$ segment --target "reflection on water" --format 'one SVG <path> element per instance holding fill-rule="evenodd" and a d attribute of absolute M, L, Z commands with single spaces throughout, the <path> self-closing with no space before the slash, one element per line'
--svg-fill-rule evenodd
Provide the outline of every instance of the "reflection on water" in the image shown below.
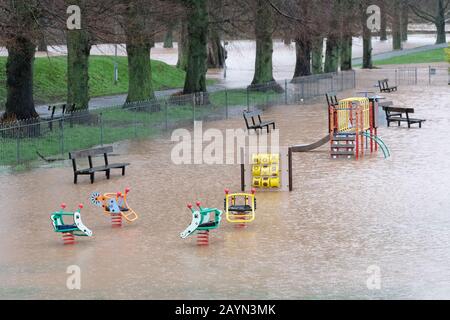
<path fill-rule="evenodd" d="M 171 143 L 166 139 L 119 143 L 117 150 L 121 155 L 115 161 L 128 161 L 132 163 L 126 177 L 115 176 L 109 181 L 99 177 L 93 186 L 85 178 L 76 186 L 72 184 L 72 171 L 68 162 L 64 167 L 38 169 L 13 175 L 0 175 L 2 212 L 0 232 L 0 298 L 129 299 L 207 299 L 380 298 L 450 298 L 449 196 L 450 152 L 447 139 L 450 120 L 450 92 L 445 87 L 424 89 L 424 93 L 411 95 L 411 89 L 405 88 L 390 96 L 397 103 L 415 106 L 417 115 L 429 119 L 423 129 L 381 128 L 379 134 L 391 149 L 392 159 L 384 160 L 382 154 L 366 157 L 363 161 L 330 160 L 326 148 L 307 154 L 296 154 L 294 160 L 294 193 L 258 193 L 257 220 L 246 229 L 238 229 L 224 221 L 220 228 L 212 232 L 210 247 L 196 247 L 194 237 L 182 241 L 178 235 L 190 223 L 191 215 L 184 205 L 199 199 L 205 206 L 222 208 L 223 202 L 223 189 L 227 187 L 234 191 L 239 190 L 239 166 L 173 165 L 170 160 Z M 276 121 L 281 130 L 282 144 L 287 145 L 312 142 L 324 136 L 327 127 L 326 110 L 322 103 L 311 106 L 275 107 L 265 112 L 265 117 Z M 87 200 L 92 191 L 113 192 L 122 190 L 130 186 L 129 204 L 141 216 L 137 222 L 118 229 L 112 229 L 109 220 Z M 85 204 L 82 214 L 83 221 L 94 233 L 93 238 L 81 238 L 75 246 L 62 246 L 60 237 L 52 231 L 49 215 L 64 201 L 72 211 L 80 201 Z M 82 290 L 66 290 L 66 267 L 76 264 L 82 269 Z M 381 268 L 382 290 L 367 290 L 367 268 L 373 264 Z M 204 124 L 206 128 L 240 128 L 243 124 L 241 119 Z"/>

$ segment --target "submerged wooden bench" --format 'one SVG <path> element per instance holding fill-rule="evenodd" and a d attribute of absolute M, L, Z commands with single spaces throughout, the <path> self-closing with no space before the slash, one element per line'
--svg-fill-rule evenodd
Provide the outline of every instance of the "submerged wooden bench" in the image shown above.
<path fill-rule="evenodd" d="M 269 134 L 270 130 L 271 125 L 275 131 L 276 127 L 276 126 L 274 121 L 262 121 L 261 117 L 262 113 L 261 111 L 254 111 L 252 112 L 244 111 L 243 116 L 246 124 L 247 130 L 255 130 L 256 132 L 260 129 L 267 128 L 267 131 Z M 251 123 L 248 122 L 251 120 Z"/>
<path fill-rule="evenodd" d="M 110 171 L 113 169 L 122 169 L 122 176 L 126 175 L 125 174 L 125 168 L 131 164 L 127 163 L 119 163 L 109 164 L 108 158 L 108 154 L 110 154 L 114 151 L 112 146 L 108 146 L 106 147 L 96 148 L 70 152 L 69 157 L 72 161 L 74 176 L 74 184 L 77 184 L 78 179 L 78 175 L 89 175 L 92 184 L 93 182 L 94 184 L 95 172 L 106 172 L 106 178 L 110 180 Z M 87 158 L 89 163 L 89 168 L 79 169 L 78 170 L 76 161 L 79 159 L 84 159 Z M 104 163 L 103 165 L 94 167 L 93 162 L 93 157 L 97 157 L 103 155 Z"/>
<path fill-rule="evenodd" d="M 332 92 L 330 92 L 325 94 L 328 106 L 330 107 L 333 106 L 339 106 L 339 102 L 336 93 Z"/>
<path fill-rule="evenodd" d="M 386 92 L 390 93 L 396 91 L 397 91 L 397 86 L 390 87 L 388 82 L 390 81 L 388 79 L 378 80 L 378 85 L 380 89 L 380 92 Z"/>
<path fill-rule="evenodd" d="M 427 120 L 422 119 L 410 118 L 410 114 L 414 113 L 416 111 L 412 108 L 404 108 L 398 107 L 384 106 L 383 109 L 384 110 L 386 114 L 386 118 L 388 127 L 390 127 L 390 123 L 393 122 L 397 122 L 399 127 L 401 124 L 401 122 L 407 122 L 408 126 L 410 129 L 412 124 L 419 124 L 419 128 L 423 127 L 422 126 L 422 123 L 426 121 Z"/>

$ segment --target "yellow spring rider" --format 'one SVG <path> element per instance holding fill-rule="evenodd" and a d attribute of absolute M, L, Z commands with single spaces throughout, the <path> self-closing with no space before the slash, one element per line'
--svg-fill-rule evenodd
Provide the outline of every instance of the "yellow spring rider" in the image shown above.
<path fill-rule="evenodd" d="M 138 217 L 137 213 L 130 208 L 127 202 L 127 196 L 131 189 L 127 188 L 124 193 L 119 192 L 115 193 L 106 193 L 102 195 L 97 192 L 92 193 L 90 200 L 92 204 L 93 204 L 104 209 L 103 213 L 108 216 L 111 216 L 113 226 L 121 226 L 122 222 L 122 217 L 129 223 L 136 221 Z"/>
<path fill-rule="evenodd" d="M 228 222 L 236 224 L 239 226 L 244 227 L 255 220 L 256 200 L 255 194 L 257 190 L 253 189 L 251 190 L 251 194 L 244 193 L 240 193 L 230 194 L 230 190 L 226 189 L 225 190 L 224 209 L 226 214 L 226 218 Z M 241 199 L 241 201 L 238 200 Z"/>

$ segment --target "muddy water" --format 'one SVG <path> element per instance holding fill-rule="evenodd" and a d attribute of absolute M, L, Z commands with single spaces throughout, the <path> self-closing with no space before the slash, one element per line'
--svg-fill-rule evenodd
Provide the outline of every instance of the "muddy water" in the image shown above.
<path fill-rule="evenodd" d="M 109 182 L 99 175 L 93 187 L 85 178 L 76 186 L 72 184 L 72 173 L 69 162 L 64 167 L 39 169 L 20 174 L 0 176 L 2 212 L 0 232 L 0 298 L 101 299 L 206 299 L 385 298 L 450 298 L 450 196 L 450 149 L 448 143 L 450 120 L 450 92 L 447 87 L 421 89 L 405 87 L 390 96 L 396 104 L 415 106 L 417 115 L 429 119 L 423 129 L 381 128 L 379 134 L 391 150 L 392 158 L 384 160 L 381 154 L 366 157 L 363 161 L 331 160 L 325 148 L 306 154 L 294 155 L 294 193 L 261 193 L 257 195 L 258 202 L 257 219 L 246 229 L 238 230 L 226 222 L 212 234 L 210 247 L 200 248 L 196 246 L 194 237 L 182 241 L 178 235 L 190 222 L 191 216 L 185 204 L 200 199 L 206 206 L 222 208 L 224 187 L 239 190 L 239 166 L 176 165 L 171 164 L 170 155 L 173 144 L 167 138 L 119 143 L 116 148 L 119 154 L 113 161 L 130 161 L 132 165 L 123 179 L 116 174 Z M 312 142 L 323 137 L 327 130 L 326 113 L 322 103 L 308 106 L 275 107 L 265 112 L 265 118 L 276 120 L 280 127 L 282 144 L 288 145 Z M 122 190 L 128 186 L 132 188 L 128 202 L 141 215 L 137 223 L 113 230 L 107 218 L 87 201 L 91 191 L 112 192 Z M 82 214 L 83 222 L 95 232 L 93 238 L 79 238 L 75 246 L 62 246 L 60 237 L 52 231 L 49 216 L 63 200 L 71 210 L 80 202 L 85 204 Z M 67 290 L 66 285 L 66 267 L 77 264 L 82 270 L 81 290 Z M 368 290 L 366 283 L 369 276 L 365 271 L 373 264 L 381 269 L 381 290 Z M 205 124 L 206 128 L 242 128 L 241 118 Z"/>

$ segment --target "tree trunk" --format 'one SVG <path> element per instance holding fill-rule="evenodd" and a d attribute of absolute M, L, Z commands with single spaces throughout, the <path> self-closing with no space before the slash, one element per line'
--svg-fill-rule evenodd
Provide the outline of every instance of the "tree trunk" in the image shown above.
<path fill-rule="evenodd" d="M 295 67 L 294 78 L 311 75 L 311 41 L 308 39 L 300 38 L 295 39 L 296 55 L 296 65 Z"/>
<path fill-rule="evenodd" d="M 208 44 L 208 68 L 219 69 L 224 68 L 226 56 L 226 50 L 222 45 L 219 33 L 216 28 L 212 27 L 210 30 L 210 34 Z"/>
<path fill-rule="evenodd" d="M 273 67 L 272 63 L 273 47 L 272 35 L 273 29 L 273 16 L 271 7 L 267 5 L 266 1 L 262 0 L 257 0 L 257 4 L 255 18 L 256 53 L 254 77 L 250 87 L 252 89 L 256 89 L 262 91 L 272 90 L 281 91 L 281 87 L 276 85 L 273 75 Z M 263 86 L 261 85 L 272 84 L 269 86 Z"/>
<path fill-rule="evenodd" d="M 8 55 L 6 67 L 7 84 L 7 91 L 6 110 L 2 117 L 1 121 L 10 121 L 30 119 L 38 117 L 34 104 L 33 93 L 33 69 L 35 50 L 35 45 L 31 40 L 19 35 L 8 47 Z"/>
<path fill-rule="evenodd" d="M 188 94 L 200 92 L 206 92 L 207 50 L 208 26 L 209 22 L 207 6 L 207 0 L 184 0 L 188 7 L 188 25 L 187 29 L 188 35 L 188 45 L 187 72 L 183 94 Z"/>
<path fill-rule="evenodd" d="M 380 32 L 380 40 L 383 41 L 387 41 L 387 17 L 386 6 L 383 0 L 380 6 L 381 12 Z"/>
<path fill-rule="evenodd" d="M 185 71 L 187 70 L 187 66 L 189 47 L 187 28 L 187 24 L 183 22 L 181 23 L 180 36 L 178 42 L 178 57 L 177 68 L 181 69 Z"/>
<path fill-rule="evenodd" d="M 339 67 L 340 45 L 339 41 L 341 36 L 341 32 L 340 19 L 344 16 L 343 9 L 344 2 L 340 0 L 333 0 L 331 2 L 333 9 L 334 14 L 332 15 L 329 27 L 330 30 L 327 37 L 325 59 L 324 72 L 326 73 L 337 72 Z"/>
<path fill-rule="evenodd" d="M 85 29 L 79 30 L 67 30 L 67 44 L 68 54 L 67 58 L 68 62 L 68 96 L 67 101 L 69 105 L 75 104 L 75 110 L 83 110 L 88 108 L 90 98 L 89 95 L 89 59 L 91 46 L 88 33 Z"/>
<path fill-rule="evenodd" d="M 438 0 L 437 7 L 436 27 L 437 29 L 437 37 L 436 44 L 439 44 L 446 43 L 446 33 L 445 28 L 446 22 L 445 24 L 446 19 L 445 14 L 445 9 L 444 0 Z"/>
<path fill-rule="evenodd" d="M 367 15 L 364 6 L 362 12 L 361 17 L 361 21 L 363 32 L 363 61 L 362 68 L 365 69 L 372 69 L 373 67 L 372 54 L 372 34 L 371 30 L 367 27 Z"/>
<path fill-rule="evenodd" d="M 342 39 L 340 60 L 341 62 L 341 70 L 344 71 L 352 70 L 352 50 L 353 40 L 351 35 L 343 35 Z"/>
<path fill-rule="evenodd" d="M 166 48 L 173 48 L 173 26 L 171 23 L 169 26 L 168 24 L 168 28 L 165 34 L 163 47 Z"/>
<path fill-rule="evenodd" d="M 393 4 L 392 23 L 392 28 L 393 46 L 393 50 L 402 50 L 402 43 L 401 26 L 402 28 L 400 1 L 402 0 L 393 0 Z"/>
<path fill-rule="evenodd" d="M 409 16 L 409 0 L 402 0 L 402 11 L 401 16 L 402 28 L 401 35 L 402 41 L 406 41 L 408 40 L 408 36 Z"/>
<path fill-rule="evenodd" d="M 327 40 L 326 47 L 325 63 L 324 70 L 325 73 L 337 72 L 338 71 L 339 59 L 339 42 L 337 36 L 333 35 L 330 35 Z"/>
<path fill-rule="evenodd" d="M 37 51 L 40 52 L 46 52 L 48 51 L 47 47 L 47 43 L 44 35 L 42 34 L 41 33 L 38 44 L 38 48 Z"/>
<path fill-rule="evenodd" d="M 151 45 L 149 43 L 145 44 L 132 44 L 132 39 L 127 39 L 127 47 L 129 79 L 128 92 L 126 103 L 150 100 L 154 99 L 155 97 L 152 84 L 151 63 L 150 56 Z"/>
<path fill-rule="evenodd" d="M 153 40 L 146 34 L 146 17 L 140 13 L 136 3 L 131 2 L 127 10 L 127 21 L 125 26 L 126 40 L 126 46 L 128 58 L 129 83 L 128 90 L 127 103 L 134 102 L 151 100 L 155 98 L 152 83 L 150 52 Z"/>
<path fill-rule="evenodd" d="M 447 42 L 446 38 L 445 23 L 446 22 L 442 22 L 436 25 L 437 31 L 437 37 L 436 44 L 442 44 Z"/>
<path fill-rule="evenodd" d="M 323 39 L 322 37 L 318 37 L 313 40 L 312 47 L 312 73 L 315 74 L 319 74 L 323 73 Z"/>

